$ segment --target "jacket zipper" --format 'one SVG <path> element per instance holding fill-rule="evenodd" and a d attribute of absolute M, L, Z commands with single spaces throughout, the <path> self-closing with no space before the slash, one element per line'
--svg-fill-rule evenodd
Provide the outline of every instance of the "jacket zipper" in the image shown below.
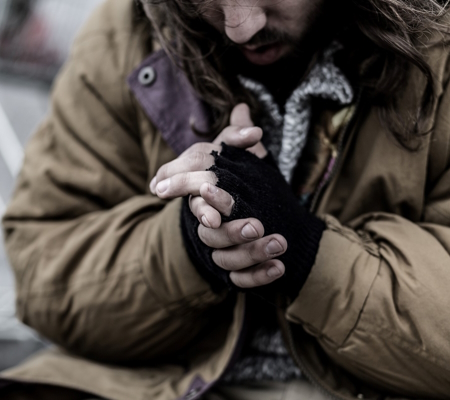
<path fill-rule="evenodd" d="M 347 139 L 358 115 L 361 105 L 362 91 L 360 91 L 357 97 L 354 113 L 346 125 L 340 139 L 336 150 L 333 155 L 334 160 L 334 164 L 328 178 L 323 182 L 314 195 L 309 212 L 315 213 L 320 198 L 325 189 L 335 176 L 343 161 L 342 152 Z M 290 322 L 283 316 L 283 321 L 287 333 L 290 352 L 295 362 L 302 372 L 311 383 L 315 387 L 322 393 L 333 400 L 347 400 L 350 398 L 340 396 L 332 393 L 313 377 L 313 375 L 299 356 L 296 350 L 293 338 Z"/>

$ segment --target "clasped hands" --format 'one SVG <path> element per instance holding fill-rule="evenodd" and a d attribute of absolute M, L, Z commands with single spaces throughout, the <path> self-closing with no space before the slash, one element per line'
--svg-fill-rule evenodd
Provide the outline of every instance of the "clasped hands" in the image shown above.
<path fill-rule="evenodd" d="M 230 272 L 230 280 L 239 288 L 251 288 L 266 285 L 282 277 L 286 269 L 282 261 L 275 259 L 287 251 L 287 242 L 283 236 L 276 234 L 264 236 L 264 225 L 254 217 L 222 223 L 222 216 L 230 216 L 234 205 L 234 199 L 230 194 L 216 186 L 217 178 L 213 171 L 207 171 L 214 163 L 213 151 L 220 153 L 222 142 L 234 147 L 246 149 L 262 159 L 268 154 L 261 142 L 263 131 L 252 123 L 248 106 L 240 103 L 232 112 L 229 126 L 223 130 L 213 143 L 201 142 L 190 147 L 176 159 L 162 166 L 151 182 L 150 189 L 152 193 L 163 199 L 171 199 L 190 195 L 189 205 L 192 212 L 199 221 L 198 235 L 202 242 L 211 248 L 216 249 L 212 254 L 213 261 L 219 267 Z"/>

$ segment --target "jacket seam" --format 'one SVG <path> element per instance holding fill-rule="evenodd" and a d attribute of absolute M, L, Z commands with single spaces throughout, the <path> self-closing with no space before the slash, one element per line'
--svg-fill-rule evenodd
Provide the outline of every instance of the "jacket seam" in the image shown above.
<path fill-rule="evenodd" d="M 16 306 L 17 308 L 16 313 L 25 324 L 28 307 L 27 306 L 30 296 L 30 290 L 33 280 L 32 276 L 35 274 L 38 263 L 39 257 L 33 257 L 37 251 L 32 254 L 31 260 L 34 260 L 27 263 L 21 275 L 22 276 L 21 281 L 24 283 L 16 286 L 18 288 L 16 296 Z M 22 287 L 26 287 L 26 290 L 22 289 Z M 18 306 L 20 302 L 20 311 Z"/>
<path fill-rule="evenodd" d="M 113 174 L 117 176 L 134 192 L 138 194 L 143 194 L 142 188 L 135 184 L 131 181 L 123 174 L 109 162 L 97 152 L 95 151 L 83 140 L 70 128 L 66 127 L 69 134 L 82 146 L 98 160 L 104 165 L 107 170 L 112 172 Z M 89 87 L 85 85 L 84 75 L 82 75 L 81 80 L 84 86 L 91 95 L 93 95 L 99 102 L 104 108 L 104 103 L 100 102 L 98 97 L 91 91 Z M 105 110 L 115 121 L 115 119 L 106 107 Z"/>
<path fill-rule="evenodd" d="M 359 331 L 364 333 L 370 336 L 374 336 L 374 332 L 378 333 L 381 336 L 385 339 L 394 340 L 396 345 L 416 355 L 421 357 L 421 359 L 446 370 L 450 372 L 450 368 L 444 360 L 441 360 L 435 356 L 430 354 L 427 350 L 419 346 L 415 346 L 407 341 L 403 338 L 394 332 L 383 327 L 378 324 L 374 324 L 372 332 L 367 330 L 363 328 L 359 328 Z"/>
<path fill-rule="evenodd" d="M 203 298 L 207 298 L 210 293 L 208 290 L 203 291 L 198 293 L 194 293 L 188 296 L 184 296 L 183 298 L 169 302 L 165 302 L 161 300 L 149 283 L 143 268 L 143 264 L 140 262 L 140 271 L 143 277 L 144 282 L 149 291 L 150 291 L 157 302 L 170 314 L 179 314 L 174 310 L 168 310 L 171 308 L 179 308 L 183 310 L 190 307 L 185 306 L 188 303 L 192 304 L 192 299 L 196 299 L 198 303 L 201 303 Z"/>
<path fill-rule="evenodd" d="M 134 27 L 126 28 L 114 28 L 108 27 L 110 28 L 98 28 L 94 30 L 89 30 L 91 31 L 81 33 L 76 39 L 75 46 L 83 46 L 87 42 L 94 40 L 100 37 L 108 39 L 112 34 L 117 35 L 128 35 L 133 37 L 136 29 Z"/>
<path fill-rule="evenodd" d="M 208 297 L 209 292 L 207 291 L 186 296 L 181 299 L 170 302 L 164 302 L 158 297 L 145 278 L 142 267 L 142 263 L 138 260 L 134 260 L 119 265 L 126 266 L 134 265 L 134 269 L 107 276 L 103 279 L 92 282 L 92 277 L 88 280 L 86 279 L 78 280 L 72 284 L 62 285 L 47 291 L 40 292 L 28 290 L 26 292 L 22 290 L 21 293 L 26 295 L 25 301 L 35 298 L 51 298 L 58 295 L 59 292 L 64 292 L 69 288 L 73 288 L 79 285 L 77 292 L 92 288 L 112 280 L 116 280 L 122 276 L 128 276 L 138 270 L 141 275 L 141 278 L 145 286 L 149 291 L 159 305 L 162 306 L 167 313 L 173 315 L 177 315 L 189 308 L 186 304 L 191 303 L 192 305 L 192 300 L 197 300 L 198 303 L 201 303 L 202 299 Z M 170 308 L 180 308 L 179 313 Z M 33 280 L 28 279 L 29 283 Z"/>
<path fill-rule="evenodd" d="M 87 89 L 98 101 L 119 126 L 133 138 L 133 130 L 116 112 L 100 93 L 88 80 L 85 74 L 83 74 L 79 77 Z M 137 142 L 139 141 L 134 140 Z"/>
<path fill-rule="evenodd" d="M 92 275 L 88 278 L 84 279 L 78 279 L 72 283 L 61 285 L 52 285 L 53 287 L 46 290 L 41 291 L 35 290 L 27 290 L 28 297 L 52 297 L 52 295 L 57 293 L 61 291 L 65 291 L 70 288 L 73 288 L 77 286 L 82 285 L 81 289 L 94 286 L 108 281 L 115 278 L 128 275 L 132 272 L 139 268 L 134 268 L 133 270 L 124 272 L 120 272 L 113 274 L 109 274 L 105 277 L 103 279 L 99 279 L 92 283 Z M 138 259 L 133 261 L 125 262 L 121 264 L 117 265 L 121 267 L 135 265 L 139 263 Z M 86 273 L 86 278 L 88 275 Z"/>
<path fill-rule="evenodd" d="M 341 226 L 337 225 L 333 220 L 326 219 L 327 229 L 332 232 L 334 232 L 360 247 L 372 256 L 379 258 L 380 255 L 377 249 L 376 243 L 368 236 L 361 236 L 357 231 L 345 226 Z"/>
<path fill-rule="evenodd" d="M 371 292 L 375 284 L 375 282 L 380 272 L 382 262 L 379 259 L 378 269 L 376 275 L 375 275 L 373 280 L 370 285 L 364 300 L 363 302 L 357 318 L 354 325 L 349 332 L 342 343 L 339 347 L 340 348 L 344 347 L 346 344 L 350 339 L 353 333 L 359 328 L 359 324 L 360 322 L 366 306 Z"/>

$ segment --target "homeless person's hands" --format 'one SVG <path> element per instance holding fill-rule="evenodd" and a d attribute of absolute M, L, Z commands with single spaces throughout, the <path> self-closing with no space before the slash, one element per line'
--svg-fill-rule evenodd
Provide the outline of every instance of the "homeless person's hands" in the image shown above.
<path fill-rule="evenodd" d="M 216 249 L 224 249 L 233 245 L 233 251 L 222 259 L 223 252 L 217 251 L 214 255 L 215 262 L 222 268 L 236 286 L 244 288 L 267 285 L 284 274 L 284 263 L 272 259 L 283 253 L 287 247 L 285 239 L 279 235 L 264 236 L 264 228 L 260 222 L 253 218 L 234 221 L 223 224 L 221 214 L 229 217 L 235 201 L 229 194 L 215 186 L 216 180 L 215 175 L 207 171 L 214 163 L 213 151 L 220 152 L 222 142 L 238 147 L 246 149 L 262 159 L 268 153 L 260 142 L 262 130 L 253 126 L 248 106 L 242 103 L 234 108 L 230 120 L 231 125 L 224 130 L 213 143 L 203 143 L 197 144 L 188 149 L 177 159 L 161 167 L 151 184 L 150 191 L 162 198 L 180 197 L 189 194 L 189 207 L 193 214 L 203 226 L 191 221 L 199 230 L 198 234 Z M 214 228 L 214 230 L 207 230 L 203 227 Z M 165 188 L 168 182 L 170 188 Z M 175 181 L 171 179 L 176 176 Z"/>
<path fill-rule="evenodd" d="M 273 260 L 266 261 L 275 255 L 284 264 L 285 275 L 268 287 L 258 292 L 263 296 L 276 291 L 288 294 L 291 297 L 296 297 L 307 278 L 315 260 L 319 245 L 325 226 L 324 222 L 299 205 L 299 201 L 276 166 L 244 150 L 222 144 L 222 151 L 213 153 L 215 164 L 209 170 L 215 174 L 218 187 L 232 196 L 235 202 L 230 213 L 221 219 L 225 222 L 220 229 L 211 229 L 201 226 L 196 230 L 194 216 L 187 210 L 182 218 L 182 228 L 190 257 L 202 270 L 206 277 L 208 273 L 232 288 L 237 286 L 243 288 L 258 286 L 253 283 L 249 284 L 234 272 L 245 273 L 251 271 L 256 275 L 261 270 L 270 276 L 272 270 L 265 270 L 264 260 L 269 265 L 276 267 Z M 268 236 L 245 245 L 231 247 L 244 232 L 238 231 L 231 235 L 226 222 L 240 223 L 243 230 L 246 218 L 260 235 L 262 226 Z M 252 252 L 263 239 L 267 240 L 264 247 Z M 258 264 L 257 268 L 242 271 L 240 269 Z M 274 255 L 271 249 L 279 246 L 279 253 Z M 204 197 L 211 205 L 215 205 L 211 198 Z M 217 232 L 223 229 L 224 233 L 221 237 Z M 262 223 L 258 228 L 254 225 Z M 240 248 L 239 254 L 235 248 Z"/>
<path fill-rule="evenodd" d="M 215 185 L 216 181 L 214 173 L 206 171 L 214 164 L 214 157 L 210 154 L 214 151 L 220 152 L 221 148 L 220 144 L 223 142 L 231 146 L 246 149 L 261 158 L 266 156 L 267 152 L 260 141 L 262 137 L 262 130 L 254 125 L 250 117 L 250 110 L 246 104 L 239 104 L 233 110 L 230 120 L 230 125 L 221 132 L 213 143 L 202 142 L 193 145 L 173 161 L 162 166 L 150 183 L 151 192 L 161 198 L 168 199 L 190 195 L 190 206 L 193 212 L 198 218 L 199 222 L 208 227 L 218 228 L 221 223 L 220 211 L 207 204 L 200 196 L 201 185 L 208 182 Z M 224 206 L 233 201 L 231 197 L 222 192 L 217 195 Z M 203 191 L 207 190 L 205 185 Z"/>

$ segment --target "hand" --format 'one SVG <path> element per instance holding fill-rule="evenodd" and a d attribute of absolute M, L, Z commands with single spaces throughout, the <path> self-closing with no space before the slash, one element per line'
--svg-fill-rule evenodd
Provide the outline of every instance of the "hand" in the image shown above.
<path fill-rule="evenodd" d="M 214 173 L 207 171 L 214 163 L 213 151 L 220 153 L 222 148 L 220 144 L 224 142 L 235 147 L 246 149 L 261 158 L 266 156 L 267 152 L 261 143 L 262 131 L 252 123 L 248 106 L 241 104 L 234 108 L 230 120 L 230 125 L 216 139 L 213 143 L 199 143 L 186 150 L 179 158 L 161 167 L 151 184 L 151 191 L 162 198 L 172 198 L 190 195 L 189 206 L 192 213 L 200 223 L 198 234 L 203 242 L 209 247 L 219 249 L 213 253 L 213 261 L 226 272 L 235 285 L 242 288 L 249 288 L 269 284 L 284 274 L 284 266 L 282 262 L 272 259 L 284 253 L 288 247 L 286 241 L 281 235 L 271 235 L 263 238 L 264 229 L 261 223 L 255 219 L 235 221 L 221 225 L 221 215 L 229 216 L 234 204 L 233 198 L 226 192 L 216 187 L 217 178 Z"/>
<path fill-rule="evenodd" d="M 222 218 L 224 222 L 229 221 L 237 222 L 250 218 L 254 218 L 263 225 L 267 237 L 250 243 L 227 248 L 225 253 L 215 253 L 208 258 L 203 257 L 203 262 L 210 262 L 206 267 L 223 280 L 224 276 L 221 269 L 218 274 L 215 264 L 227 270 L 247 267 L 253 264 L 260 263 L 273 255 L 284 263 L 285 275 L 271 286 L 293 298 L 297 295 L 307 278 L 314 264 L 323 232 L 326 228 L 325 223 L 300 205 L 291 188 L 276 166 L 258 158 L 246 151 L 223 144 L 221 154 L 214 154 L 215 162 L 210 171 L 214 172 L 218 179 L 215 203 L 210 188 L 201 191 L 205 201 L 217 208 L 223 203 L 224 192 L 228 196 L 232 196 L 235 202 L 232 209 L 223 209 L 222 213 L 230 216 Z M 200 239 L 201 245 L 197 245 L 197 252 L 203 252 L 202 246 L 217 247 L 222 244 L 218 239 L 217 232 L 223 229 L 222 241 L 228 238 L 238 238 L 236 231 L 242 236 L 242 231 L 230 229 L 224 225 L 219 229 L 213 230 L 214 242 L 203 235 Z M 264 239 L 271 241 L 274 246 L 279 243 L 283 249 L 278 253 L 265 247 L 270 242 L 263 242 Z M 203 228 L 199 227 L 198 234 L 202 234 Z M 236 249 L 241 250 L 236 257 Z M 229 241 L 223 243 L 230 245 Z M 237 243 L 234 239 L 231 243 Z"/>
<path fill-rule="evenodd" d="M 230 272 L 229 277 L 233 284 L 241 288 L 252 288 L 267 285 L 284 275 L 285 265 L 279 260 L 274 259 L 287 251 L 287 242 L 283 236 L 275 234 L 264 237 L 264 228 L 261 222 L 253 218 L 247 218 L 224 223 L 217 229 L 208 228 L 200 224 L 198 228 L 198 236 L 204 244 L 216 250 L 212 253 L 212 258 L 215 264 L 224 270 Z M 233 204 L 229 201 L 230 195 L 226 192 L 208 183 L 204 183 L 200 190 L 203 200 L 227 217 L 231 214 Z"/>
<path fill-rule="evenodd" d="M 175 160 L 161 167 L 151 182 L 150 187 L 151 192 L 161 198 L 167 199 L 191 195 L 190 207 L 200 223 L 211 228 L 218 228 L 221 223 L 220 212 L 209 205 L 200 196 L 200 187 L 205 182 L 215 185 L 217 181 L 214 173 L 206 170 L 214 164 L 214 157 L 210 154 L 214 151 L 220 152 L 222 142 L 235 147 L 246 149 L 261 158 L 266 156 L 267 152 L 260 141 L 262 137 L 262 130 L 254 125 L 250 117 L 250 110 L 246 104 L 239 104 L 233 110 L 230 120 L 230 125 L 217 137 L 213 143 L 196 143 L 188 149 Z M 231 196 L 224 196 L 224 201 L 233 204 Z"/>

